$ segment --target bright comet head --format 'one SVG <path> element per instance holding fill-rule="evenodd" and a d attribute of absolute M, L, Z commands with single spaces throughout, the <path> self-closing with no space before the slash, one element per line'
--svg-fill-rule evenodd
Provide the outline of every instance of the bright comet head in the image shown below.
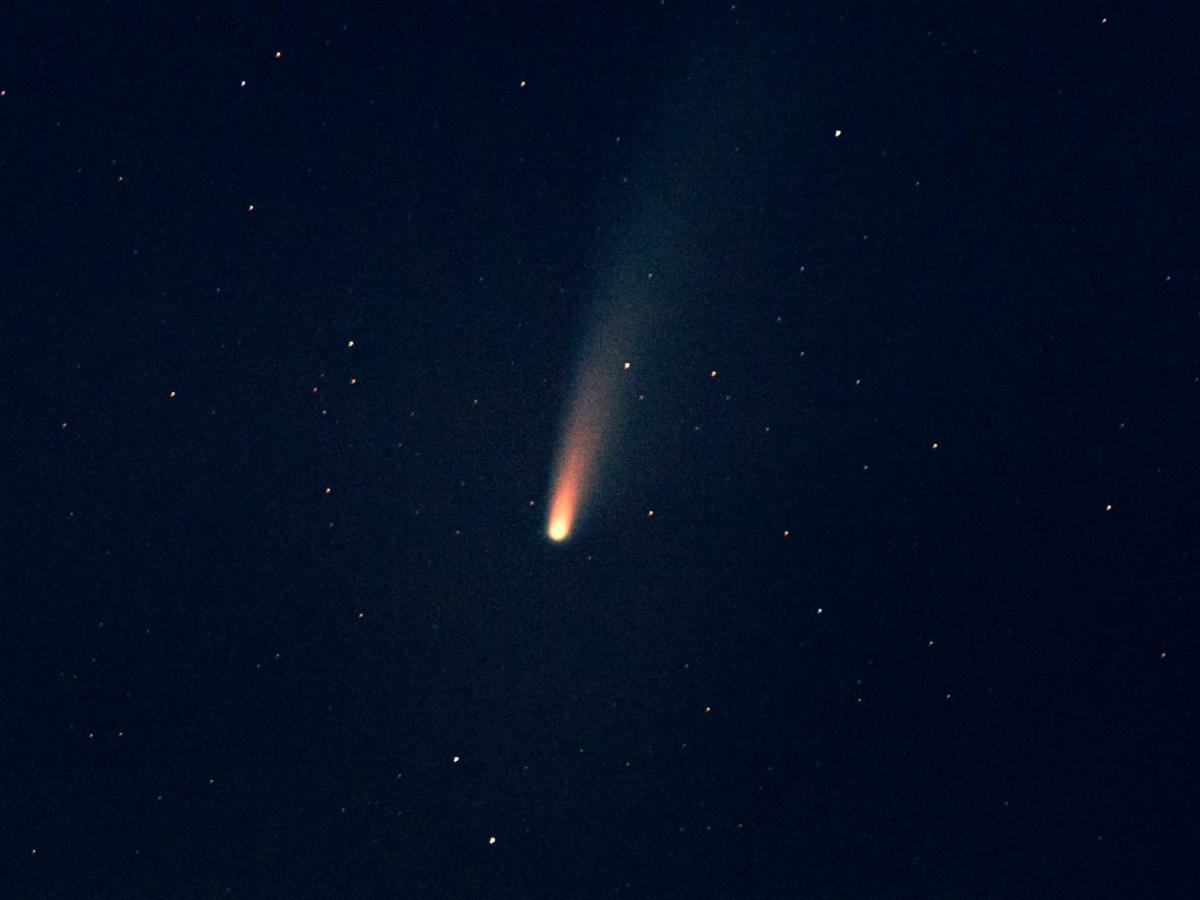
<path fill-rule="evenodd" d="M 558 518 L 551 521 L 548 528 L 548 535 L 550 539 L 556 542 L 564 540 L 569 534 L 569 524 L 564 518 Z"/>
<path fill-rule="evenodd" d="M 576 510 L 578 493 L 573 480 L 569 476 L 564 480 L 560 480 L 556 487 L 551 506 L 547 529 L 547 533 L 550 539 L 556 542 L 560 542 L 567 538 L 572 526 Z"/>

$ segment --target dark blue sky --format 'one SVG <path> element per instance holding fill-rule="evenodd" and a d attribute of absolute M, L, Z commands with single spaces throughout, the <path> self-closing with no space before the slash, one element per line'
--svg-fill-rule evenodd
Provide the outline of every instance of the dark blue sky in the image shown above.
<path fill-rule="evenodd" d="M 1193 758 L 1184 736 L 1195 715 L 1198 319 L 1195 17 L 1166 5 L 980 11 L 957 5 L 655 3 L 614 6 L 446 4 L 369 9 L 259 3 L 231 13 L 116 3 L 17 9 L 0 33 L 0 379 L 7 463 L 0 502 L 0 721 L 0 894 L 15 897 L 1007 897 L 1192 896 Z M 628 367 L 613 381 L 611 449 L 584 522 L 561 546 L 544 537 L 554 457 L 588 339 L 627 316 Z"/>

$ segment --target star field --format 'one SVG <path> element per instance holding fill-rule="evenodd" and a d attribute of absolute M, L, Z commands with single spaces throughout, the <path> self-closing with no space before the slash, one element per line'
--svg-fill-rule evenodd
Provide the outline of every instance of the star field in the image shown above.
<path fill-rule="evenodd" d="M 0 552 L 4 713 L 0 894 L 15 897 L 847 897 L 1190 896 L 1195 662 L 1200 330 L 1191 12 L 1166 5 L 982 11 L 947 4 L 904 10 L 656 2 L 609 6 L 449 4 L 426 10 L 256 4 L 234 13 L 139 6 L 15 11 L 0 41 L 0 242 L 6 467 Z M 603 390 L 603 445 L 574 519 L 550 523 L 556 453 L 588 374 Z"/>

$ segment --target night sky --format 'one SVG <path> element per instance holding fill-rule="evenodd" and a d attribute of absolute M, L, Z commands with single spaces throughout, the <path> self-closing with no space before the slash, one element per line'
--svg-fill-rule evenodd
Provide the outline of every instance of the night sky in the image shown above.
<path fill-rule="evenodd" d="M 231 12 L 151 3 L 17 4 L 0 26 L 0 401 L 5 460 L 0 511 L 0 888 L 3 898 L 460 897 L 967 898 L 1197 896 L 1196 633 L 1200 595 L 1200 102 L 1193 69 L 1200 18 L 1189 4 L 814 4 L 651 2 L 623 4 L 249 4 Z M 597 457 L 566 540 L 547 537 L 557 462 L 580 402 Z"/>

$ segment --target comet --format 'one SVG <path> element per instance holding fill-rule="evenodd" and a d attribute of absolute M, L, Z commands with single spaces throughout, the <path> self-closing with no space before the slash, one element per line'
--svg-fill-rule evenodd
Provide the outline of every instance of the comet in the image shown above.
<path fill-rule="evenodd" d="M 771 91 L 779 78 L 791 78 L 790 69 L 776 71 L 774 65 L 728 81 L 723 91 L 709 91 L 711 66 L 724 52 L 681 53 L 672 77 L 663 82 L 658 139 L 646 141 L 625 164 L 642 174 L 638 192 L 613 201 L 614 226 L 596 227 L 595 262 L 591 269 L 590 315 L 585 314 L 581 361 L 567 398 L 563 425 L 553 464 L 545 534 L 558 545 L 576 535 L 583 518 L 598 501 L 601 483 L 635 469 L 643 473 L 663 464 L 652 456 L 634 457 L 655 446 L 643 437 L 620 446 L 624 428 L 653 429 L 659 425 L 636 412 L 639 385 L 659 383 L 674 361 L 695 366 L 694 353 L 703 330 L 694 324 L 696 314 L 716 320 L 710 308 L 724 278 L 714 262 L 743 247 L 740 227 L 747 219 L 740 203 L 748 174 L 742 157 L 729 152 L 741 132 L 758 127 L 754 119 L 743 119 L 747 84 L 758 83 Z M 730 72 L 747 49 L 715 35 L 696 37 L 696 47 L 728 47 Z M 609 465 L 609 458 L 619 458 L 621 466 Z"/>
<path fill-rule="evenodd" d="M 633 375 L 629 361 L 631 349 L 639 344 L 647 326 L 646 314 L 649 307 L 645 274 L 639 280 L 636 273 L 645 271 L 645 261 L 634 257 L 610 274 L 608 290 L 600 293 L 604 299 L 597 306 L 571 394 L 552 476 L 546 533 L 549 539 L 557 543 L 565 541 L 573 534 L 589 504 L 595 497 L 606 457 L 617 442 L 619 424 L 627 418 L 628 384 Z"/>
<path fill-rule="evenodd" d="M 602 481 L 619 477 L 630 469 L 657 465 L 654 460 L 632 458 L 648 445 L 643 440 L 620 446 L 626 426 L 646 427 L 646 417 L 636 415 L 637 385 L 651 382 L 687 344 L 695 293 L 710 290 L 705 281 L 713 241 L 721 240 L 733 163 L 727 153 L 733 112 L 744 107 L 744 98 L 737 92 L 715 96 L 693 90 L 702 81 L 681 70 L 678 80 L 679 90 L 663 98 L 664 108 L 672 110 L 661 141 L 648 142 L 643 154 L 629 163 L 645 173 L 641 207 L 619 207 L 629 215 L 599 242 L 589 290 L 591 308 L 585 314 L 580 363 L 568 396 L 563 426 L 553 464 L 546 527 L 547 539 L 560 545 L 577 533 L 582 519 L 598 501 Z M 620 458 L 621 466 L 608 465 L 610 458 Z"/>
<path fill-rule="evenodd" d="M 561 542 L 570 536 L 584 504 L 593 494 L 603 454 L 609 440 L 615 378 L 603 367 L 600 358 L 605 354 L 596 353 L 584 364 L 576 386 L 557 459 L 552 485 L 552 496 L 547 526 L 547 535 L 552 541 Z"/>

